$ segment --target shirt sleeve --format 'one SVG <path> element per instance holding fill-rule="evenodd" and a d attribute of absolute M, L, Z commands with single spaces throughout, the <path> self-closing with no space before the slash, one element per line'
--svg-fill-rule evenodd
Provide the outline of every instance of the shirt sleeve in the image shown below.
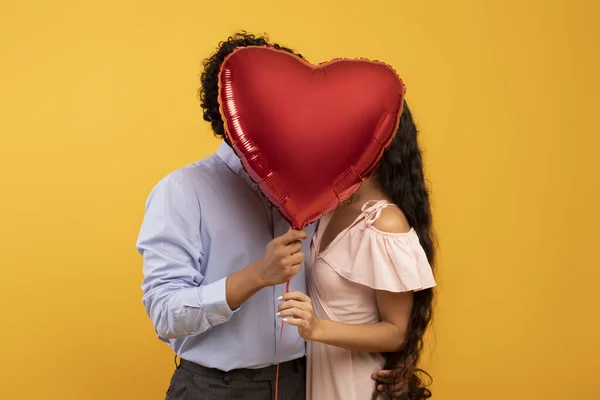
<path fill-rule="evenodd" d="M 233 312 L 226 302 L 226 278 L 204 285 L 204 277 L 200 272 L 203 250 L 200 234 L 201 218 L 201 207 L 196 191 L 180 177 L 169 176 L 159 183 L 152 191 L 147 201 L 145 215 L 137 241 L 137 249 L 143 256 L 143 303 L 161 339 L 174 339 L 202 333 L 214 326 L 230 320 Z"/>

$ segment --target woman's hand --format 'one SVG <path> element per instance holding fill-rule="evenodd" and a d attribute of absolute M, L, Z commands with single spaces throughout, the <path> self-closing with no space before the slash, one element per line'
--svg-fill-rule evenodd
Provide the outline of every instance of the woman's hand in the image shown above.
<path fill-rule="evenodd" d="M 317 340 L 321 332 L 320 331 L 321 320 L 314 315 L 312 304 L 310 298 L 304 294 L 296 291 L 284 294 L 280 299 L 284 301 L 278 308 L 277 317 L 284 317 L 284 321 L 291 325 L 297 326 L 299 330 L 299 334 L 306 340 Z"/>

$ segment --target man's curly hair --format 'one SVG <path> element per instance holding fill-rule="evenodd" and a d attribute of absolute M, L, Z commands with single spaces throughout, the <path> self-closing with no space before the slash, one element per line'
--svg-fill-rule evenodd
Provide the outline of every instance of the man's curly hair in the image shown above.
<path fill-rule="evenodd" d="M 199 93 L 204 120 L 210 122 L 215 136 L 221 139 L 226 139 L 223 121 L 219 111 L 218 94 L 218 76 L 220 71 L 220 67 L 226 57 L 239 47 L 258 46 L 269 46 L 295 54 L 302 58 L 302 54 L 297 54 L 293 50 L 275 43 L 271 43 L 267 36 L 256 36 L 245 31 L 241 31 L 231 36 L 225 41 L 220 43 L 215 53 L 203 61 L 204 70 L 201 76 L 201 86 Z"/>

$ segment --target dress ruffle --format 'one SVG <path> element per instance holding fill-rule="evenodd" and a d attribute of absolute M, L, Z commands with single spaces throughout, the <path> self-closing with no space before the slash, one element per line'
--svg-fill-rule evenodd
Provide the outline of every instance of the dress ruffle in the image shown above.
<path fill-rule="evenodd" d="M 379 217 L 381 210 L 391 204 L 381 201 L 373 205 L 367 204 L 363 207 L 364 217 L 357 224 L 346 231 L 343 236 L 323 252 L 320 256 L 328 265 L 344 278 L 359 284 L 378 290 L 397 292 L 417 291 L 430 288 L 436 285 L 432 270 L 415 230 L 413 229 L 406 233 L 390 233 L 381 231 L 372 226 L 373 222 Z"/>

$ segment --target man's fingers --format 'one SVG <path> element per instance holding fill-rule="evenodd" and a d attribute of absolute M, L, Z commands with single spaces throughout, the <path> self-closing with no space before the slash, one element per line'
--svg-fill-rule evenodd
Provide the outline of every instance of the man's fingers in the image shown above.
<path fill-rule="evenodd" d="M 302 246 L 305 245 L 299 240 L 295 240 L 297 241 L 292 242 L 286 246 L 285 245 L 285 250 L 286 254 L 294 254 L 302 250 Z"/>
<path fill-rule="evenodd" d="M 289 262 L 291 265 L 295 265 L 300 264 L 303 262 L 305 257 L 303 253 L 301 252 L 296 252 L 296 253 L 289 256 L 289 259 L 285 260 L 285 262 Z"/>
<path fill-rule="evenodd" d="M 306 239 L 307 235 L 305 231 L 291 230 L 286 233 L 275 240 L 279 240 L 281 244 L 286 245 L 296 241 Z"/>
<path fill-rule="evenodd" d="M 379 381 L 383 380 L 381 379 L 386 377 L 383 375 L 381 376 L 377 373 L 382 373 L 386 372 L 384 370 L 380 370 L 380 371 L 372 373 L 371 378 L 374 380 Z"/>
<path fill-rule="evenodd" d="M 293 265 L 291 271 L 294 276 L 300 272 L 302 268 L 302 264 L 300 263 Z"/>
<path fill-rule="evenodd" d="M 391 385 L 393 383 L 392 378 L 388 377 L 378 377 L 376 380 L 376 381 L 387 385 Z"/>
<path fill-rule="evenodd" d="M 292 255 L 298 253 L 303 247 L 303 243 L 299 240 L 295 240 L 297 241 L 292 242 L 285 246 L 286 253 Z"/>
<path fill-rule="evenodd" d="M 375 376 L 372 378 L 381 383 L 387 384 L 391 384 L 392 382 L 391 370 L 381 370 L 376 373 L 376 374 L 372 374 Z"/>
<path fill-rule="evenodd" d="M 391 385 L 390 387 L 396 397 L 400 397 L 403 393 L 402 392 L 402 386 L 401 384 Z M 384 390 L 384 385 L 380 384 L 377 385 L 377 390 L 381 392 L 385 391 Z"/>
<path fill-rule="evenodd" d="M 376 387 L 377 391 L 382 392 L 384 391 L 386 387 L 391 390 L 394 394 L 395 398 L 400 398 L 404 395 L 403 390 L 403 383 L 394 383 L 392 373 L 390 370 L 381 370 L 371 375 L 372 379 L 376 380 L 378 384 Z"/>

